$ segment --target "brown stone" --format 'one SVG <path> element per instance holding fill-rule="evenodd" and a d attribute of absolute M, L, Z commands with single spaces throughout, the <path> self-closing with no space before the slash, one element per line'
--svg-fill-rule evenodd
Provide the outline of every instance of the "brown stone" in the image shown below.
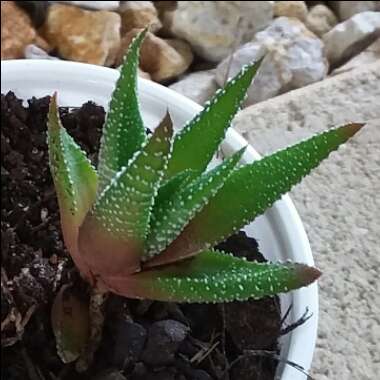
<path fill-rule="evenodd" d="M 156 9 L 151 1 L 128 1 L 122 5 L 119 12 L 121 16 L 122 20 L 122 35 L 124 35 L 129 31 L 136 28 L 144 28 L 149 26 L 149 30 L 153 33 L 157 32 L 162 26 L 160 21 L 158 17 L 158 13 Z"/>
<path fill-rule="evenodd" d="M 41 47 L 46 50 L 50 50 L 48 44 L 41 37 L 37 35 L 36 31 L 32 24 L 31 20 L 25 11 L 20 8 L 12 1 L 1 1 L 1 59 L 13 59 L 24 58 L 24 50 L 26 46 L 33 43 Z"/>
<path fill-rule="evenodd" d="M 117 13 L 109 11 L 88 11 L 72 6 L 57 4 L 53 4 L 49 9 L 47 19 L 42 29 L 44 35 L 52 47 L 56 48 L 61 56 L 66 59 L 100 65 L 111 66 L 115 63 L 115 59 L 120 46 L 120 34 L 121 18 Z"/>
<path fill-rule="evenodd" d="M 186 42 L 178 40 L 168 40 L 162 39 L 149 32 L 148 32 L 141 48 L 140 59 L 140 66 L 142 70 L 150 74 L 154 81 L 162 82 L 177 77 L 186 71 L 190 65 L 193 59 L 193 55 L 190 47 Z M 142 29 L 134 29 L 126 34 L 122 40 L 121 47 L 117 61 L 117 64 L 121 64 L 124 55 L 125 55 L 129 45 L 132 40 Z"/>

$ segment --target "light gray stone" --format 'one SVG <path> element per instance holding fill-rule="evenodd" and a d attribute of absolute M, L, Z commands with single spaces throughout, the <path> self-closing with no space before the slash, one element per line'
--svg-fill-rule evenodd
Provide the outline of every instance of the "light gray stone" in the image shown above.
<path fill-rule="evenodd" d="M 338 65 L 363 50 L 377 38 L 380 36 L 380 12 L 364 12 L 355 15 L 349 19 L 337 25 L 322 37 L 325 44 L 326 54 L 331 65 Z"/>
<path fill-rule="evenodd" d="M 293 18 L 279 17 L 268 28 L 261 32 L 257 33 L 253 41 L 242 46 L 233 54 L 232 61 L 229 56 L 218 65 L 216 73 L 216 80 L 221 87 L 225 83 L 227 69 L 229 70 L 228 77 L 235 76 L 242 66 L 258 59 L 266 54 L 259 72 L 248 92 L 247 106 L 259 102 L 295 88 L 299 88 L 322 79 L 327 75 L 328 65 L 324 55 L 323 43 L 298 20 Z"/>
<path fill-rule="evenodd" d="M 64 3 L 84 8 L 88 9 L 103 10 L 116 10 L 118 9 L 120 5 L 120 1 L 49 1 L 52 3 Z"/>
<path fill-rule="evenodd" d="M 380 38 L 379 38 L 361 53 L 350 60 L 344 65 L 339 67 L 332 72 L 332 75 L 337 75 L 354 69 L 358 67 L 362 67 L 363 65 L 372 63 L 380 61 Z"/>
<path fill-rule="evenodd" d="M 317 380 L 377 380 L 380 369 L 378 344 L 380 340 L 380 306 L 378 272 L 380 265 L 379 235 L 380 227 L 380 182 L 379 178 L 380 168 L 380 63 L 375 63 L 280 96 L 243 110 L 235 122 L 237 129 L 246 131 L 245 135 L 256 149 L 263 153 L 273 151 L 326 128 L 350 121 L 368 121 L 368 125 L 336 153 L 332 154 L 326 161 L 299 185 L 294 188 L 290 195 L 297 208 L 307 232 L 316 264 L 323 271 L 319 283 L 320 320 L 319 333 L 311 374 Z"/>
<path fill-rule="evenodd" d="M 177 8 L 171 15 L 171 31 L 175 35 L 188 41 L 199 55 L 207 60 L 218 62 L 230 54 L 238 39 L 244 42 L 250 41 L 254 35 L 258 31 L 265 28 L 271 21 L 273 16 L 273 1 L 179 1 Z"/>
<path fill-rule="evenodd" d="M 350 18 L 356 14 L 367 11 L 380 11 L 380 1 L 331 1 L 327 3 L 329 3 L 336 12 L 341 20 L 346 20 Z"/>
<path fill-rule="evenodd" d="M 24 57 L 27 59 L 42 59 L 55 60 L 59 60 L 59 58 L 52 56 L 51 56 L 44 50 L 37 46 L 33 44 L 30 44 L 25 47 L 24 53 Z"/>
<path fill-rule="evenodd" d="M 318 4 L 312 8 L 307 15 L 305 24 L 307 28 L 320 37 L 331 30 L 338 22 L 337 18 L 330 8 L 322 4 Z"/>
<path fill-rule="evenodd" d="M 177 82 L 168 87 L 191 99 L 199 104 L 203 105 L 215 92 L 219 88 L 215 80 L 215 75 L 214 70 L 206 70 L 192 73 L 186 76 Z"/>

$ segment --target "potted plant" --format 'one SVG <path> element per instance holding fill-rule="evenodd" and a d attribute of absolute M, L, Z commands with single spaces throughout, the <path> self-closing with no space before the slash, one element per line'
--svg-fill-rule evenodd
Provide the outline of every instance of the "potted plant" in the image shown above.
<path fill-rule="evenodd" d="M 50 166 L 58 197 L 65 243 L 77 269 L 90 286 L 91 297 L 88 304 L 67 285 L 62 286 L 55 299 L 52 316 L 58 352 L 63 362 L 77 361 L 77 370 L 86 370 L 92 363 L 94 352 L 99 346 L 103 322 L 103 302 L 109 292 L 132 298 L 179 302 L 222 302 L 272 296 L 308 285 L 320 275 L 314 267 L 307 239 L 298 215 L 286 195 L 263 217 L 248 228 L 260 242 L 261 249 L 273 260 L 291 259 L 299 264 L 256 263 L 233 257 L 212 249 L 268 208 L 332 151 L 361 128 L 361 124 L 352 124 L 332 130 L 261 160 L 240 136 L 227 128 L 244 99 L 246 92 L 261 62 L 245 67 L 201 112 L 199 106 L 167 89 L 148 81 L 140 81 L 140 93 L 145 124 L 153 129 L 168 107 L 170 113 L 165 116 L 151 136 L 147 138 L 139 112 L 136 91 L 138 52 L 145 33 L 141 33 L 132 43 L 118 79 L 117 71 L 82 64 L 40 61 L 2 62 L 2 92 L 12 90 L 25 99 L 58 91 L 60 105 L 78 106 L 90 99 L 98 104 L 106 105 L 117 80 L 106 122 L 100 149 L 97 172 L 60 123 L 56 95 L 50 102 L 48 137 Z M 290 323 L 295 323 L 308 306 L 314 317 L 304 326 L 291 332 L 277 357 L 280 362 L 296 364 L 307 370 L 310 364 L 316 336 L 317 314 L 317 290 L 315 284 L 284 297 L 281 303 L 283 315 L 292 303 Z M 304 373 L 293 366 L 278 366 L 281 380 L 306 378 Z M 211 170 L 205 170 L 227 131 L 222 150 L 226 158 Z M 180 125 L 199 112 L 174 138 L 172 125 Z M 277 355 L 257 349 L 252 355 Z M 240 167 L 239 161 L 250 164 Z"/>

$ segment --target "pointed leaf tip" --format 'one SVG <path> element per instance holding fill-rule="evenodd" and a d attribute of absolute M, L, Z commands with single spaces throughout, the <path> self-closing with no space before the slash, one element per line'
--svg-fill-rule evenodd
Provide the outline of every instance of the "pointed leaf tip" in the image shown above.
<path fill-rule="evenodd" d="M 318 269 L 315 267 L 311 267 L 304 264 L 299 264 L 296 268 L 297 276 L 302 284 L 304 285 L 302 286 L 307 286 L 315 281 L 321 276 L 322 272 Z"/>
<path fill-rule="evenodd" d="M 341 127 L 341 128 L 345 133 L 348 139 L 349 138 L 353 136 L 363 128 L 366 124 L 364 123 L 353 123 Z"/>
<path fill-rule="evenodd" d="M 298 183 L 334 151 L 362 128 L 363 124 L 355 123 L 331 129 L 272 154 L 250 164 L 242 167 L 231 174 L 222 188 L 210 201 L 190 222 L 181 233 L 165 250 L 159 257 L 164 258 L 169 262 L 171 257 L 176 257 L 180 251 L 183 256 L 193 255 L 205 248 L 214 246 L 255 219 L 259 215 L 265 212 L 278 199 Z"/>
<path fill-rule="evenodd" d="M 126 165 L 135 153 L 140 150 L 146 139 L 146 134 L 143 120 L 140 112 L 139 101 L 137 91 L 137 74 L 140 48 L 146 33 L 145 29 L 134 38 L 129 47 L 120 71 L 120 75 L 113 92 L 103 131 L 99 153 L 99 162 L 98 167 L 99 177 L 98 196 L 99 196 L 119 170 Z"/>
<path fill-rule="evenodd" d="M 50 99 L 48 117 L 48 129 L 53 130 L 55 130 L 60 129 L 61 125 L 59 118 L 58 107 L 57 96 L 57 92 L 54 92 L 51 97 Z"/>
<path fill-rule="evenodd" d="M 173 123 L 172 118 L 170 114 L 169 110 L 167 110 L 161 122 L 161 123 L 163 126 L 163 133 L 172 135 L 173 133 Z"/>
<path fill-rule="evenodd" d="M 185 126 L 176 136 L 174 142 L 172 156 L 169 162 L 166 178 L 170 178 L 187 169 L 199 171 L 204 171 L 224 138 L 227 130 L 230 127 L 232 119 L 239 110 L 246 96 L 247 91 L 251 84 L 255 76 L 260 65 L 261 60 L 250 65 L 244 66 L 236 76 L 227 82 L 226 86 L 216 92 L 212 99 L 204 104 L 204 109 L 189 122 Z"/>

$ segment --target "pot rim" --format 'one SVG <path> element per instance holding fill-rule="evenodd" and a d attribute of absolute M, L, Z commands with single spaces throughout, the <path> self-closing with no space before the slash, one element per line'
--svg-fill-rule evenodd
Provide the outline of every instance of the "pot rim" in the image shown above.
<path fill-rule="evenodd" d="M 79 87 L 81 92 L 85 93 L 95 86 L 105 90 L 91 98 L 84 94 L 82 102 L 92 100 L 96 103 L 104 105 L 105 93 L 110 93 L 119 74 L 117 70 L 100 66 L 75 62 L 55 60 L 24 60 L 1 60 L 1 87 L 2 93 L 11 90 L 24 99 L 34 96 L 44 96 L 62 87 Z M 317 336 L 318 318 L 318 288 L 316 282 L 308 287 L 292 292 L 288 301 L 293 304 L 291 320 L 295 321 L 307 308 L 312 312 L 313 316 L 307 323 L 291 332 L 284 343 L 281 352 L 281 356 L 300 365 L 306 370 L 310 369 Z M 284 252 L 290 252 L 293 260 L 311 265 L 315 265 L 313 259 L 309 242 L 299 215 L 293 203 L 288 195 L 284 195 L 264 216 L 276 222 L 277 233 L 281 236 L 281 245 L 285 246 Z M 175 123 L 175 116 L 182 114 L 190 116 L 200 111 L 202 107 L 193 101 L 174 91 L 157 83 L 139 77 L 138 85 L 140 97 L 150 105 L 160 103 L 175 110 L 173 117 Z M 247 147 L 242 159 L 246 164 L 261 157 L 250 144 L 237 132 L 231 128 L 227 131 L 225 140 L 222 144 L 222 151 L 227 155 L 243 147 Z M 306 376 L 289 366 L 280 366 L 281 380 L 305 380 Z M 34 86 L 32 90 L 22 91 L 28 82 Z"/>

